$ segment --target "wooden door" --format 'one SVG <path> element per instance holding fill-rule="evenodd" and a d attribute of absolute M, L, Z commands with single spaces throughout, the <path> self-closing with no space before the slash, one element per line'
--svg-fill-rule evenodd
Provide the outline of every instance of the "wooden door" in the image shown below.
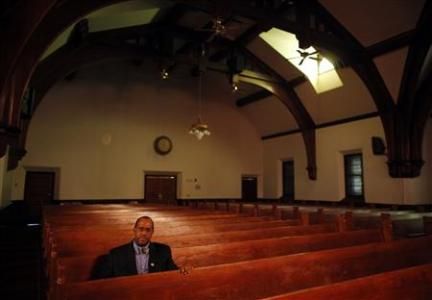
<path fill-rule="evenodd" d="M 283 161 L 283 165 L 282 166 L 283 172 L 282 176 L 283 180 L 283 193 L 282 200 L 285 201 L 293 201 L 295 197 L 294 196 L 294 186 L 295 182 L 294 173 L 294 162 L 292 161 Z"/>
<path fill-rule="evenodd" d="M 33 218 L 40 218 L 41 214 L 41 210 L 43 205 L 48 204 L 52 202 L 54 198 L 55 174 L 54 172 L 36 171 L 26 171 L 25 182 L 24 198 L 26 205 L 28 209 L 29 216 Z"/>
<path fill-rule="evenodd" d="M 243 176 L 242 179 L 242 200 L 247 201 L 253 202 L 257 200 L 257 178 L 253 176 Z"/>
<path fill-rule="evenodd" d="M 159 203 L 172 204 L 176 204 L 176 195 L 177 179 L 175 175 L 145 175 L 145 201 L 148 202 Z"/>

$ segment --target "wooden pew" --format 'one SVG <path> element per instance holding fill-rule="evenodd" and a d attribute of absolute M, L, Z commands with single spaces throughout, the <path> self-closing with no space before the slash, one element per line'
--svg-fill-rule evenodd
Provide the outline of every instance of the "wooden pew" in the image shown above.
<path fill-rule="evenodd" d="M 79 249 L 80 244 L 96 245 L 95 250 L 100 241 L 104 244 L 103 240 L 123 243 L 132 238 L 132 223 L 118 229 L 111 229 L 116 227 L 95 225 L 95 228 L 80 229 L 83 227 L 79 227 L 67 230 L 63 229 L 51 230 L 48 240 L 45 243 L 45 255 L 47 259 L 47 266 L 51 264 L 50 259 L 56 256 L 54 253 L 61 252 L 60 247 L 66 248 Z M 264 228 L 269 227 L 276 227 L 288 223 L 285 221 L 267 222 L 265 218 L 234 217 L 228 219 L 224 218 L 225 222 L 221 223 L 217 218 L 214 223 L 210 220 L 205 220 L 206 223 L 192 221 L 176 223 L 177 222 L 160 222 L 155 225 L 156 230 L 155 237 L 168 235 L 187 234 L 192 234 L 206 230 L 209 232 L 232 230 L 242 230 L 252 228 L 259 226 Z M 88 253 L 95 252 L 92 248 Z M 229 222 L 234 219 L 234 224 Z M 188 227 L 186 224 L 190 224 Z"/>
<path fill-rule="evenodd" d="M 416 266 L 395 271 L 387 272 L 346 281 L 339 283 L 326 285 L 272 297 L 264 298 L 267 300 L 306 300 L 315 299 L 348 300 L 388 300 L 392 299 L 405 300 L 411 299 L 416 300 L 430 300 L 432 293 L 432 264 L 426 264 L 424 265 Z"/>
<path fill-rule="evenodd" d="M 169 244 L 173 247 L 179 247 L 196 246 L 217 243 L 249 240 L 266 237 L 270 238 L 297 235 L 304 235 L 337 231 L 335 224 L 321 224 L 323 225 L 299 226 L 285 226 L 269 228 L 258 227 L 254 229 L 239 231 L 218 232 L 201 234 L 183 235 L 180 240 L 177 235 L 169 236 L 159 235 L 157 229 L 153 240 L 156 240 Z M 131 240 L 132 236 L 130 231 L 126 230 L 123 234 L 116 232 L 80 232 L 57 238 L 57 242 L 52 248 L 48 258 L 48 264 L 51 265 L 50 261 L 58 256 L 63 257 L 105 253 L 115 246 L 125 243 Z"/>
<path fill-rule="evenodd" d="M 185 235 L 180 238 L 177 236 L 156 237 L 152 240 L 165 243 L 169 245 L 174 249 L 176 248 L 226 243 L 242 241 L 259 240 L 271 238 L 275 238 L 293 236 L 302 236 L 306 235 L 311 236 L 323 233 L 328 233 L 335 232 L 336 228 L 335 224 L 324 224 L 320 225 L 300 226 L 294 226 L 283 228 L 258 229 L 241 231 L 224 232 L 220 233 L 205 234 Z M 57 277 L 57 259 L 68 258 L 79 256 L 91 256 L 93 258 L 106 253 L 114 247 L 128 242 L 132 239 L 130 233 L 121 240 L 118 240 L 118 236 L 113 237 L 108 240 L 98 241 L 97 237 L 87 236 L 89 240 L 80 242 L 76 241 L 67 247 L 64 244 L 54 251 L 47 266 L 48 276 L 50 279 L 50 286 L 54 286 Z"/>
<path fill-rule="evenodd" d="M 239 217 L 235 215 L 226 215 L 219 219 L 220 215 L 212 215 L 208 216 L 197 216 L 181 218 L 177 217 L 173 218 L 154 218 L 157 228 L 162 228 L 172 232 L 172 230 L 167 228 L 166 224 L 159 225 L 162 221 L 166 221 L 169 227 L 175 226 L 176 227 L 189 224 L 192 222 L 195 224 L 199 222 L 206 223 L 231 223 L 230 221 L 234 219 L 241 221 L 242 220 L 248 221 L 249 220 L 264 220 L 272 217 L 244 217 L 244 219 L 238 219 Z M 99 223 L 90 225 L 56 225 L 52 227 L 48 224 L 45 230 L 44 243 L 44 247 L 46 251 L 46 256 L 48 256 L 50 251 L 50 245 L 54 240 L 57 232 L 70 229 L 82 231 L 92 228 L 100 232 L 107 230 L 114 227 L 117 228 L 122 228 L 126 230 L 130 229 L 127 226 L 132 223 L 114 223 L 118 221 L 116 220 L 108 224 L 100 225 Z M 299 218 L 298 221 L 294 220 L 285 220 L 285 222 L 289 222 L 293 225 L 300 224 L 306 225 L 310 224 L 309 213 L 302 212 L 298 214 Z M 236 230 L 237 225 L 229 229 L 231 230 Z M 71 235 L 68 239 L 75 239 Z M 85 234 L 91 234 L 87 230 Z M 97 227 L 102 227 L 107 226 L 103 228 L 97 229 Z M 277 216 L 277 213 L 275 209 L 274 210 Z M 181 221 L 185 222 L 182 225 Z M 264 226 L 271 226 L 269 224 Z M 176 225 L 169 225 L 174 224 Z"/>
<path fill-rule="evenodd" d="M 118 228 L 122 226 L 126 226 L 134 223 L 137 218 L 136 216 L 131 217 L 122 215 L 122 216 L 115 218 L 111 218 L 109 223 L 105 221 L 100 222 L 101 217 L 93 217 L 90 222 L 89 217 L 84 217 L 87 221 L 87 223 L 81 222 L 82 216 L 76 217 L 74 221 L 75 225 L 71 224 L 66 225 L 60 224 L 53 224 L 45 221 L 44 230 L 43 243 L 47 253 L 49 252 L 49 245 L 54 238 L 53 234 L 58 231 L 70 229 L 77 230 L 81 230 L 81 228 L 94 228 L 98 226 L 114 227 Z M 231 214 L 196 215 L 163 217 L 154 217 L 150 214 L 154 220 L 156 226 L 162 225 L 166 226 L 165 224 L 169 224 L 176 222 L 183 222 L 187 223 L 203 221 L 212 221 L 224 223 L 223 220 L 233 219 L 237 219 L 240 217 L 244 217 L 244 220 L 248 220 L 246 216 L 242 216 Z M 262 218 L 259 220 L 266 220 Z M 59 221 L 61 221 L 60 217 Z"/>
<path fill-rule="evenodd" d="M 173 247 L 180 247 L 195 246 L 218 243 L 278 237 L 294 235 L 303 235 L 328 232 L 335 232 L 336 228 L 335 224 L 321 224 L 317 225 L 297 226 L 281 226 L 270 228 L 263 228 L 259 227 L 246 230 L 219 232 L 191 234 L 179 236 L 177 235 L 159 235 L 156 230 L 153 240 L 169 244 Z M 81 234 L 76 234 L 63 237 L 58 237 L 57 243 L 53 247 L 51 255 L 57 256 L 68 256 L 83 255 L 93 253 L 104 253 L 115 246 L 126 243 L 132 239 L 132 233 L 129 229 L 122 234 L 116 230 L 111 233 L 103 234 L 97 232 Z"/>
<path fill-rule="evenodd" d="M 100 223 L 97 218 L 91 220 L 93 221 L 83 224 L 78 221 L 75 222 L 79 224 L 71 225 L 54 224 L 47 222 L 44 224 L 43 237 L 43 244 L 47 255 L 50 251 L 49 244 L 54 240 L 56 232 L 67 230 L 81 230 L 87 228 L 97 229 L 98 226 L 104 226 L 109 229 L 110 227 L 119 228 L 123 226 L 132 226 L 137 218 L 137 217 L 122 216 L 112 220 L 112 222 L 108 223 L 106 222 Z M 241 216 L 233 214 L 215 214 L 213 215 L 201 215 L 169 217 L 153 217 L 156 226 L 165 225 L 160 223 L 170 224 L 176 222 L 193 223 L 203 221 L 212 221 L 224 223 L 224 221 L 232 219 L 245 218 L 244 220 L 248 220 L 246 216 Z M 82 218 L 81 216 L 76 218 Z M 266 220 L 261 218 L 260 220 Z"/>
<path fill-rule="evenodd" d="M 432 263 L 432 252 L 428 248 L 432 242 L 432 237 L 423 237 L 414 239 L 364 245 L 337 249 L 283 256 L 195 269 L 193 273 L 187 276 L 181 275 L 176 271 L 85 282 L 67 285 L 62 299 L 137 299 L 142 296 L 151 299 L 254 299 L 273 296 L 294 291 L 327 284 L 334 283 L 370 275 L 428 263 Z"/>
<path fill-rule="evenodd" d="M 188 242 L 198 245 L 204 241 L 207 243 L 216 243 L 218 239 L 222 238 L 229 241 L 235 238 L 243 239 L 248 237 L 239 233 L 244 230 L 248 235 L 261 234 L 265 231 L 268 230 L 277 236 L 283 234 L 297 232 L 290 230 L 284 231 L 284 230 L 299 222 L 294 220 L 290 221 L 261 221 L 241 223 L 225 224 L 219 224 L 203 226 L 181 226 L 165 228 L 163 227 L 157 227 L 153 238 L 162 242 L 167 242 L 171 245 L 173 240 L 183 243 L 186 246 Z M 53 273 L 54 264 L 53 261 L 58 256 L 66 256 L 90 254 L 92 253 L 101 254 L 116 246 L 127 242 L 132 239 L 132 230 L 131 228 L 122 230 L 89 230 L 85 231 L 79 230 L 60 232 L 63 233 L 53 237 L 47 248 L 47 271 L 48 275 Z M 331 225 L 320 228 L 305 229 L 306 232 L 333 230 Z M 200 232 L 206 232 L 206 235 L 201 235 Z M 283 229 L 279 231 L 273 230 L 278 228 Z M 208 233 L 215 233 L 210 237 Z M 182 235 L 182 239 L 178 239 L 179 235 Z M 252 231 L 258 228 L 258 231 Z"/>
<path fill-rule="evenodd" d="M 238 242 L 216 244 L 179 248 L 172 248 L 173 258 L 178 265 L 188 264 L 195 267 L 199 267 L 229 263 L 267 257 L 285 255 L 302 252 L 315 251 L 326 249 L 345 247 L 382 241 L 383 238 L 380 230 L 360 230 L 348 232 L 319 234 L 303 236 L 286 237 Z M 99 255 L 86 255 L 88 256 L 68 257 L 62 257 L 57 260 L 58 275 L 57 282 L 62 284 L 67 283 L 89 280 L 91 277 L 91 271 Z"/>
<path fill-rule="evenodd" d="M 250 223 L 255 222 L 273 220 L 269 217 L 253 217 L 245 216 L 232 215 L 221 218 L 193 218 L 189 219 L 159 218 L 154 218 L 155 228 L 164 228 L 164 229 L 181 226 L 193 225 L 198 226 L 216 224 Z M 49 244 L 54 242 L 55 237 L 61 234 L 65 235 L 75 231 L 86 233 L 85 232 L 95 231 L 102 232 L 106 230 L 132 230 L 135 220 L 136 219 L 131 219 L 126 222 L 128 223 L 114 224 L 106 224 L 102 225 L 98 224 L 88 225 L 67 225 L 50 227 L 45 229 L 44 246 L 48 253 L 49 251 Z"/>
<path fill-rule="evenodd" d="M 298 221 L 294 220 L 276 221 L 268 222 L 262 225 L 254 224 L 241 224 L 241 222 L 232 225 L 226 224 L 230 222 L 224 222 L 218 225 L 213 228 L 202 226 L 193 228 L 189 226 L 176 226 L 179 225 L 186 225 L 199 220 L 212 223 L 210 220 L 215 220 L 218 224 L 223 222 L 218 218 L 222 215 L 215 214 L 210 215 L 205 215 L 181 217 L 181 219 L 177 216 L 159 219 L 155 217 L 156 228 L 157 235 L 164 235 L 162 231 L 168 231 L 172 234 L 192 234 L 196 232 L 209 232 L 233 230 L 244 230 L 252 228 L 256 226 L 267 227 L 272 227 L 292 225 L 298 224 Z M 55 233 L 64 229 L 61 228 L 74 228 L 75 232 L 77 229 L 80 237 L 82 233 L 81 227 L 91 227 L 87 225 L 77 225 L 75 228 L 68 225 L 64 226 L 55 225 L 52 227 L 48 223 L 45 232 L 44 241 L 45 255 L 49 258 L 51 250 L 51 244 L 53 244 L 56 239 L 62 239 L 56 237 Z M 104 230 L 96 230 L 98 234 L 108 234 L 108 239 L 113 236 L 117 236 L 116 232 L 110 232 L 106 229 L 109 227 L 118 227 L 111 222 Z M 65 239 L 70 242 L 72 240 L 79 239 L 79 237 L 74 237 L 74 233 L 72 232 L 65 235 Z M 239 216 L 230 214 L 228 217 L 224 214 L 222 219 L 224 220 L 234 218 L 239 218 Z M 159 225 L 161 220 L 169 221 L 170 227 Z M 91 224 L 98 224 L 95 226 L 102 226 L 98 221 L 100 220 L 91 220 Z M 79 218 L 72 220 L 76 223 L 81 223 Z M 245 217 L 240 220 L 248 221 L 250 217 Z M 85 231 L 86 235 L 93 236 L 91 232 Z M 176 224 L 176 220 L 185 221 L 182 223 Z M 265 220 L 268 218 L 262 218 L 258 219 L 250 218 L 256 220 Z M 130 232 L 129 228 L 124 231 L 126 232 Z M 55 230 L 51 228 L 60 228 Z"/>
<path fill-rule="evenodd" d="M 176 218 L 154 218 L 155 227 L 160 228 L 174 227 L 183 226 L 192 226 L 190 225 L 198 226 L 209 225 L 224 224 L 245 223 L 249 223 L 261 221 L 270 221 L 276 219 L 272 217 L 258 217 L 248 216 L 230 215 L 222 218 L 219 217 L 215 218 L 208 218 L 210 217 L 184 219 L 182 218 L 174 219 Z M 65 225 L 57 226 L 51 229 L 53 233 L 64 231 L 100 229 L 129 229 L 133 228 L 135 222 L 135 218 L 130 220 L 125 220 L 125 223 L 111 224 L 104 224 L 82 225 Z"/>
<path fill-rule="evenodd" d="M 51 205 L 45 206 L 43 211 L 49 214 L 52 213 L 56 213 L 60 210 L 64 212 L 77 212 L 79 213 L 85 211 L 96 211 L 94 210 L 103 211 L 131 210 L 143 208 L 148 209 L 166 209 L 164 210 L 173 209 L 179 210 L 188 208 L 179 206 L 167 204 L 145 203 L 140 203 L 138 204 L 94 204 L 72 205 Z"/>
<path fill-rule="evenodd" d="M 135 220 L 137 216 L 129 217 L 122 215 L 118 217 L 103 218 L 99 216 L 94 216 L 90 217 L 86 215 L 84 217 L 86 224 L 82 219 L 84 215 L 76 215 L 73 220 L 66 220 L 60 217 L 57 217 L 57 224 L 53 219 L 49 222 L 47 221 L 44 227 L 44 248 L 49 249 L 48 245 L 53 238 L 52 236 L 52 232 L 71 228 L 76 229 L 86 228 L 96 226 L 100 226 L 115 227 L 119 228 L 132 224 L 131 220 Z M 203 222 L 220 222 L 229 223 L 222 221 L 233 218 L 238 218 L 238 215 L 226 214 L 211 214 L 209 215 L 193 215 L 181 216 L 175 215 L 171 217 L 167 217 L 159 216 L 153 217 L 157 224 L 164 221 L 168 222 L 179 221 L 183 220 L 186 223 L 200 220 Z M 305 225 L 310 224 L 309 219 L 309 213 L 301 213 L 297 214 L 301 224 Z M 280 217 L 275 205 L 272 209 L 276 217 Z M 289 221 L 295 223 L 295 222 L 291 220 Z M 64 223 L 68 224 L 70 225 L 64 225 Z M 265 218 L 271 218 L 270 216 Z M 260 219 L 264 221 L 264 218 Z"/>
<path fill-rule="evenodd" d="M 111 225 L 127 224 L 132 223 L 139 217 L 143 215 L 147 215 L 151 217 L 156 221 L 185 220 L 211 219 L 237 217 L 239 215 L 226 213 L 193 212 L 189 211 L 186 213 L 178 213 L 174 210 L 170 210 L 170 212 L 158 212 L 152 211 L 125 213 L 117 213 L 110 211 L 104 211 L 104 213 L 86 214 L 88 213 L 81 214 L 76 211 L 78 214 L 63 216 L 64 211 L 60 208 L 56 207 L 56 211 L 51 208 L 51 216 L 43 218 L 43 230 L 44 246 L 49 241 L 51 228 L 58 228 L 68 226 L 73 227 L 86 226 L 92 226 L 96 224 Z"/>
<path fill-rule="evenodd" d="M 226 212 L 188 211 L 179 212 L 173 211 L 169 213 L 167 212 L 156 212 L 145 212 L 131 213 L 126 215 L 124 214 L 85 214 L 77 216 L 76 215 L 70 216 L 55 216 L 46 219 L 46 223 L 52 225 L 91 225 L 96 223 L 103 224 L 112 224 L 130 222 L 130 220 L 135 220 L 142 215 L 146 215 L 155 218 L 162 217 L 166 218 L 170 217 L 174 218 L 181 217 L 187 218 L 189 217 L 198 216 L 201 218 L 206 215 L 214 217 L 218 215 L 222 215 L 223 216 L 227 214 Z"/>

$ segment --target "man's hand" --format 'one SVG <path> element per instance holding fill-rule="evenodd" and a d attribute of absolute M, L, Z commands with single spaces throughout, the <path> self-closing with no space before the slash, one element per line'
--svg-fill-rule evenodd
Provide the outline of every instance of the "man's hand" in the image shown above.
<path fill-rule="evenodd" d="M 191 273 L 193 269 L 193 266 L 191 265 L 184 265 L 179 268 L 179 272 L 183 275 L 187 275 Z"/>

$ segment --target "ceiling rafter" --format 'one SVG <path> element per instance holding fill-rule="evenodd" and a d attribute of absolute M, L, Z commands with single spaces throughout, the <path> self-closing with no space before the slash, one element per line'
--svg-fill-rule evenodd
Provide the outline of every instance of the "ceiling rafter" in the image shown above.
<path fill-rule="evenodd" d="M 149 56 L 164 57 L 150 42 L 143 46 L 142 44 L 133 45 L 127 44 L 124 40 L 137 32 L 136 26 L 128 28 L 133 32 L 129 33 L 127 28 L 91 33 L 87 35 L 85 40 L 76 47 L 72 47 L 68 44 L 66 44 L 47 57 L 44 61 L 39 64 L 32 78 L 31 83 L 32 87 L 40 86 L 42 81 L 44 83 L 46 77 L 54 77 L 50 74 L 58 74 L 58 70 L 64 70 L 58 66 L 66 65 L 69 66 L 68 60 L 79 59 L 72 65 L 75 70 L 80 67 L 79 60 L 82 55 L 84 60 L 88 53 L 95 53 L 99 48 L 101 52 L 106 47 L 112 47 L 122 49 L 134 49 L 138 52 L 135 58 L 144 58 Z M 175 26 L 168 27 L 163 23 L 159 24 L 151 23 L 153 24 L 141 25 L 139 29 L 140 34 L 149 34 L 170 28 L 171 33 L 181 31 L 181 34 L 194 34 L 193 31 Z M 190 64 L 192 65 L 196 63 L 196 59 L 188 55 L 176 55 L 169 57 L 180 64 Z M 229 70 L 227 66 L 223 64 L 213 63 L 208 63 L 208 68 L 215 71 L 223 72 L 228 74 Z M 97 62 L 98 58 L 92 56 L 90 61 Z M 57 75 L 58 79 L 62 78 L 61 75 Z M 141 48 L 141 56 L 138 55 Z M 101 56 L 104 58 L 107 56 Z M 68 70 L 70 72 L 74 70 Z"/>
<path fill-rule="evenodd" d="M 227 56 L 228 56 L 231 51 L 232 48 L 237 47 L 244 47 L 259 34 L 262 30 L 259 25 L 254 25 L 248 29 L 243 33 L 232 43 L 231 47 L 230 47 L 220 50 L 209 57 L 209 60 L 214 61 L 219 61 L 223 59 Z"/>
<path fill-rule="evenodd" d="M 76 1 L 65 1 L 56 7 L 52 13 L 45 20 L 37 30 L 40 34 L 32 36 L 32 40 L 26 47 L 28 54 L 23 60 L 22 68 L 19 68 L 21 77 L 16 75 L 20 80 L 15 91 L 18 95 L 17 99 L 21 99 L 22 94 L 26 85 L 28 78 L 32 73 L 37 63 L 37 59 L 41 56 L 47 44 L 49 44 L 62 29 L 67 27 L 76 17 L 84 15 L 98 8 L 114 3 L 123 2 L 121 1 L 97 1 L 87 1 L 78 5 Z M 306 117 L 301 122 L 300 127 L 304 128 L 303 135 L 307 151 L 308 163 L 308 170 L 311 178 L 316 176 L 315 151 L 315 133 L 306 128 L 314 127 L 308 125 L 312 120 L 296 95 L 295 92 L 287 87 L 288 92 L 295 100 L 289 105 L 295 108 L 299 113 L 294 113 L 298 120 L 302 117 Z M 19 115 L 19 111 L 20 105 L 19 101 L 15 100 L 13 116 Z M 30 52 L 30 45 L 33 47 Z M 36 40 L 35 36 L 39 37 Z M 16 122 L 18 125 L 18 118 Z M 300 109 L 298 105 L 300 103 Z"/>
<path fill-rule="evenodd" d="M 267 90 L 264 89 L 249 95 L 241 98 L 236 101 L 236 106 L 238 107 L 242 107 L 247 105 L 258 101 L 263 100 L 273 95 L 273 93 L 272 93 Z M 294 88 L 298 85 L 299 85 L 307 81 L 306 77 L 303 75 L 301 75 L 287 82 L 289 86 L 293 87 Z"/>
<path fill-rule="evenodd" d="M 242 107 L 255 102 L 265 99 L 273 95 L 273 93 L 267 90 L 263 89 L 259 91 L 241 98 L 236 101 L 236 106 L 238 107 Z"/>
<path fill-rule="evenodd" d="M 352 67 L 362 79 L 372 95 L 373 98 L 379 112 L 383 115 L 387 114 L 393 110 L 394 104 L 391 95 L 386 86 L 379 72 L 368 54 L 366 49 L 331 13 L 316 0 L 307 0 L 307 1 L 313 9 L 315 13 L 326 26 L 330 30 L 346 45 L 345 49 L 355 52 L 351 62 Z"/>
<path fill-rule="evenodd" d="M 52 86 L 56 82 L 64 77 L 71 72 L 75 71 L 81 67 L 106 60 L 131 58 L 134 59 L 142 59 L 145 57 L 156 54 L 153 50 L 146 48 L 126 44 L 120 45 L 105 44 L 95 43 L 91 41 L 84 41 L 79 47 L 71 48 L 66 45 L 57 50 L 52 56 L 39 66 L 35 71 L 31 85 L 35 89 L 37 94 L 35 104 L 35 110 L 46 93 Z"/>
<path fill-rule="evenodd" d="M 376 112 L 370 112 L 372 113 L 367 113 L 359 115 L 341 119 L 323 123 L 319 124 L 316 125 L 316 129 L 319 129 L 349 123 L 355 121 L 378 117 L 380 115 Z M 301 132 L 300 131 L 299 129 L 294 129 L 292 130 L 291 130 L 270 134 L 262 137 L 262 140 L 265 140 L 294 134 Z"/>
<path fill-rule="evenodd" d="M 367 47 L 367 51 L 370 57 L 377 57 L 410 45 L 410 44 L 414 37 L 415 30 L 409 30 L 398 34 L 388 39 L 384 40 L 372 45 Z"/>
<path fill-rule="evenodd" d="M 407 60 L 405 66 L 398 105 L 399 127 L 400 131 L 397 137 L 399 142 L 405 142 L 404 146 L 401 150 L 409 155 L 405 159 L 409 161 L 412 167 L 408 175 L 414 176 L 418 176 L 424 163 L 422 153 L 422 146 L 424 131 L 428 117 L 432 109 L 432 72 L 430 69 L 422 75 L 422 68 L 426 62 L 427 54 L 432 48 L 432 38 L 430 34 L 430 29 L 432 26 L 432 3 L 428 0 L 424 6 L 421 15 L 417 24 L 414 40 L 409 49 Z M 401 167 L 396 166 L 394 172 L 400 172 Z"/>
<path fill-rule="evenodd" d="M 415 30 L 415 35 L 412 43 L 409 49 L 402 78 L 398 103 L 405 106 L 408 104 L 413 97 L 413 91 L 415 91 L 420 78 L 420 73 L 429 49 L 432 43 L 432 38 L 430 31 L 432 20 L 432 4 L 430 1 L 426 1 L 425 5 Z"/>
<path fill-rule="evenodd" d="M 32 14 L 36 8 L 35 13 L 21 25 L 19 19 L 26 16 L 15 10 L 11 11 L 8 16 L 20 16 L 9 24 L 21 26 L 18 41 L 6 50 L 6 58 L 13 58 L 9 61 L 1 60 L 5 56 L 0 56 L 0 67 L 5 66 L 6 71 L 0 79 L 0 114 L 4 127 L 19 127 L 20 105 L 21 97 L 29 79 L 47 45 L 64 29 L 75 21 L 79 17 L 104 6 L 125 1 L 115 1 L 91 0 L 79 3 L 71 0 L 56 1 L 50 0 L 42 0 L 31 6 Z M 398 123 L 399 114 L 394 116 L 395 106 L 381 77 L 366 48 L 357 45 L 350 40 L 349 33 L 342 28 L 338 27 L 338 22 L 332 24 L 332 18 L 324 13 L 325 32 L 312 28 L 302 28 L 297 24 L 283 17 L 272 18 L 275 11 L 272 6 L 279 1 L 263 1 L 262 3 L 273 3 L 259 8 L 250 5 L 250 1 L 240 0 L 232 4 L 232 12 L 257 20 L 266 20 L 263 24 L 280 28 L 295 33 L 305 33 L 317 46 L 322 47 L 342 57 L 344 61 L 349 61 L 368 87 L 377 106 L 387 137 L 389 129 L 396 136 L 402 123 Z M 414 119 L 422 113 L 418 107 L 429 107 L 429 101 L 422 99 L 431 92 L 425 83 L 420 86 L 415 86 L 417 91 L 414 98 L 400 101 L 404 105 L 409 108 L 410 114 L 404 114 L 402 118 Z M 173 1 L 177 3 L 195 3 L 208 7 L 208 1 L 195 1 Z M 402 149 L 389 147 L 390 157 L 395 151 L 408 152 Z M 413 81 L 414 73 L 407 81 L 407 86 Z M 310 4 L 319 5 L 318 1 L 309 0 Z M 432 81 L 430 73 L 425 79 Z M 388 143 L 394 143 L 392 135 Z M 412 148 L 409 152 L 418 151 Z M 0 36 L 5 37 L 5 31 Z M 412 121 L 409 126 L 415 126 Z M 30 12 L 30 8 L 24 11 Z M 313 9 L 314 14 L 318 11 Z M 370 85 L 374 86 L 371 91 Z"/>
<path fill-rule="evenodd" d="M 352 67 L 363 81 L 368 89 L 376 105 L 383 127 L 387 143 L 387 154 L 389 175 L 393 177 L 414 177 L 419 175 L 421 166 L 416 158 L 410 158 L 411 154 L 410 148 L 412 143 L 409 139 L 406 133 L 406 127 L 400 120 L 404 118 L 395 104 L 381 75 L 368 52 L 324 7 L 315 0 L 308 0 L 315 6 L 321 17 L 327 23 L 329 27 L 357 52 L 358 61 Z M 404 79 L 402 79 L 402 85 L 404 85 Z"/>
<path fill-rule="evenodd" d="M 7 89 L 9 103 L 7 116 L 1 115 L 3 121 L 7 123 L 9 127 L 19 128 L 20 124 L 20 118 L 21 100 L 30 77 L 37 65 L 40 58 L 49 44 L 64 30 L 80 17 L 109 4 L 117 3 L 122 1 L 109 0 L 105 1 L 99 0 L 81 2 L 68 0 L 58 3 L 54 6 L 52 1 L 45 0 L 42 2 L 40 1 L 36 4 L 31 6 L 29 10 L 42 7 L 47 10 L 40 22 L 36 23 L 28 38 L 19 46 L 23 49 L 17 55 L 16 63 L 8 76 L 14 79 L 14 85 Z M 11 25 L 22 26 L 16 19 Z M 0 101 L 0 109 L 6 107 Z M 17 49 L 11 46 L 12 51 Z M 23 14 L 18 13 L 22 18 Z M 33 13 L 32 16 L 38 15 Z M 27 24 L 27 21 L 22 23 Z"/>
<path fill-rule="evenodd" d="M 0 34 L 1 41 L 8 41 L 8 47 L 1 47 L 0 62 L 0 123 L 2 128 L 6 128 L 10 127 L 17 128 L 19 124 L 13 124 L 13 98 L 14 94 L 11 90 L 14 84 L 11 81 L 16 66 L 20 61 L 19 56 L 23 51 L 25 45 L 31 37 L 37 27 L 54 5 L 56 1 L 52 0 L 43 0 L 30 7 L 25 1 L 19 1 L 8 13 L 1 21 L 3 25 Z M 1 147 L 0 154 L 4 154 L 3 147 Z M 17 27 L 11 25 L 13 24 L 19 25 Z"/>
<path fill-rule="evenodd" d="M 133 59 L 141 59 L 146 55 L 151 55 L 153 51 L 140 47 L 129 45 L 110 45 L 84 41 L 77 47 L 72 48 L 66 45 L 60 48 L 43 63 L 39 65 L 34 74 L 33 79 L 30 84 L 35 89 L 36 93 L 35 101 L 33 110 L 35 111 L 46 94 L 53 85 L 59 80 L 83 66 L 106 60 Z M 25 153 L 25 146 L 28 129 L 31 120 L 24 120 L 22 123 L 20 140 L 18 145 L 14 149 L 15 153 L 23 155 L 15 155 L 11 160 L 11 168 L 16 167 L 18 161 Z"/>
<path fill-rule="evenodd" d="M 309 178 L 313 180 L 317 179 L 316 168 L 316 147 L 315 124 L 312 118 L 304 106 L 301 100 L 293 88 L 284 78 L 246 48 L 243 49 L 246 56 L 260 66 L 264 71 L 272 76 L 278 82 L 274 88 L 279 89 L 285 94 L 283 95 L 276 93 L 275 94 L 290 111 L 297 123 L 302 133 L 302 135 L 305 146 L 307 161 L 307 169 Z"/>
<path fill-rule="evenodd" d="M 423 164 L 421 149 L 421 144 L 424 125 L 413 119 L 413 96 L 420 74 L 421 67 L 423 63 L 427 50 L 431 43 L 431 38 L 425 34 L 431 26 L 431 1 L 426 2 L 422 15 L 416 29 L 414 40 L 418 41 L 411 45 L 405 67 L 403 78 L 402 78 L 398 104 L 395 105 L 384 82 L 370 56 L 362 47 L 360 43 L 323 7 L 317 1 L 309 0 L 315 4 L 322 16 L 333 30 L 354 47 L 360 54 L 358 63 L 353 65 L 353 68 L 367 86 L 378 109 L 386 137 L 388 153 L 387 153 L 389 173 L 391 177 L 414 177 L 419 176 L 421 168 Z M 417 38 L 420 34 L 424 38 Z M 422 104 L 415 107 L 422 107 Z"/>

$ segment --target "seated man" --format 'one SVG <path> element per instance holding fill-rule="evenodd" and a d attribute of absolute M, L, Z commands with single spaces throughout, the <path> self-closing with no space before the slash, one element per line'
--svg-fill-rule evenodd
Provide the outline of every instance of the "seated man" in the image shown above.
<path fill-rule="evenodd" d="M 142 216 L 136 220 L 135 225 L 133 230 L 134 234 L 134 239 L 130 242 L 124 245 L 112 249 L 109 254 L 104 257 L 96 267 L 93 274 L 93 279 L 108 278 L 112 277 L 133 275 L 166 271 L 175 270 L 179 269 L 172 259 L 171 250 L 169 246 L 162 243 L 150 242 L 154 231 L 154 224 L 152 219 L 147 216 Z M 180 272 L 186 275 L 190 270 L 181 267 Z"/>

